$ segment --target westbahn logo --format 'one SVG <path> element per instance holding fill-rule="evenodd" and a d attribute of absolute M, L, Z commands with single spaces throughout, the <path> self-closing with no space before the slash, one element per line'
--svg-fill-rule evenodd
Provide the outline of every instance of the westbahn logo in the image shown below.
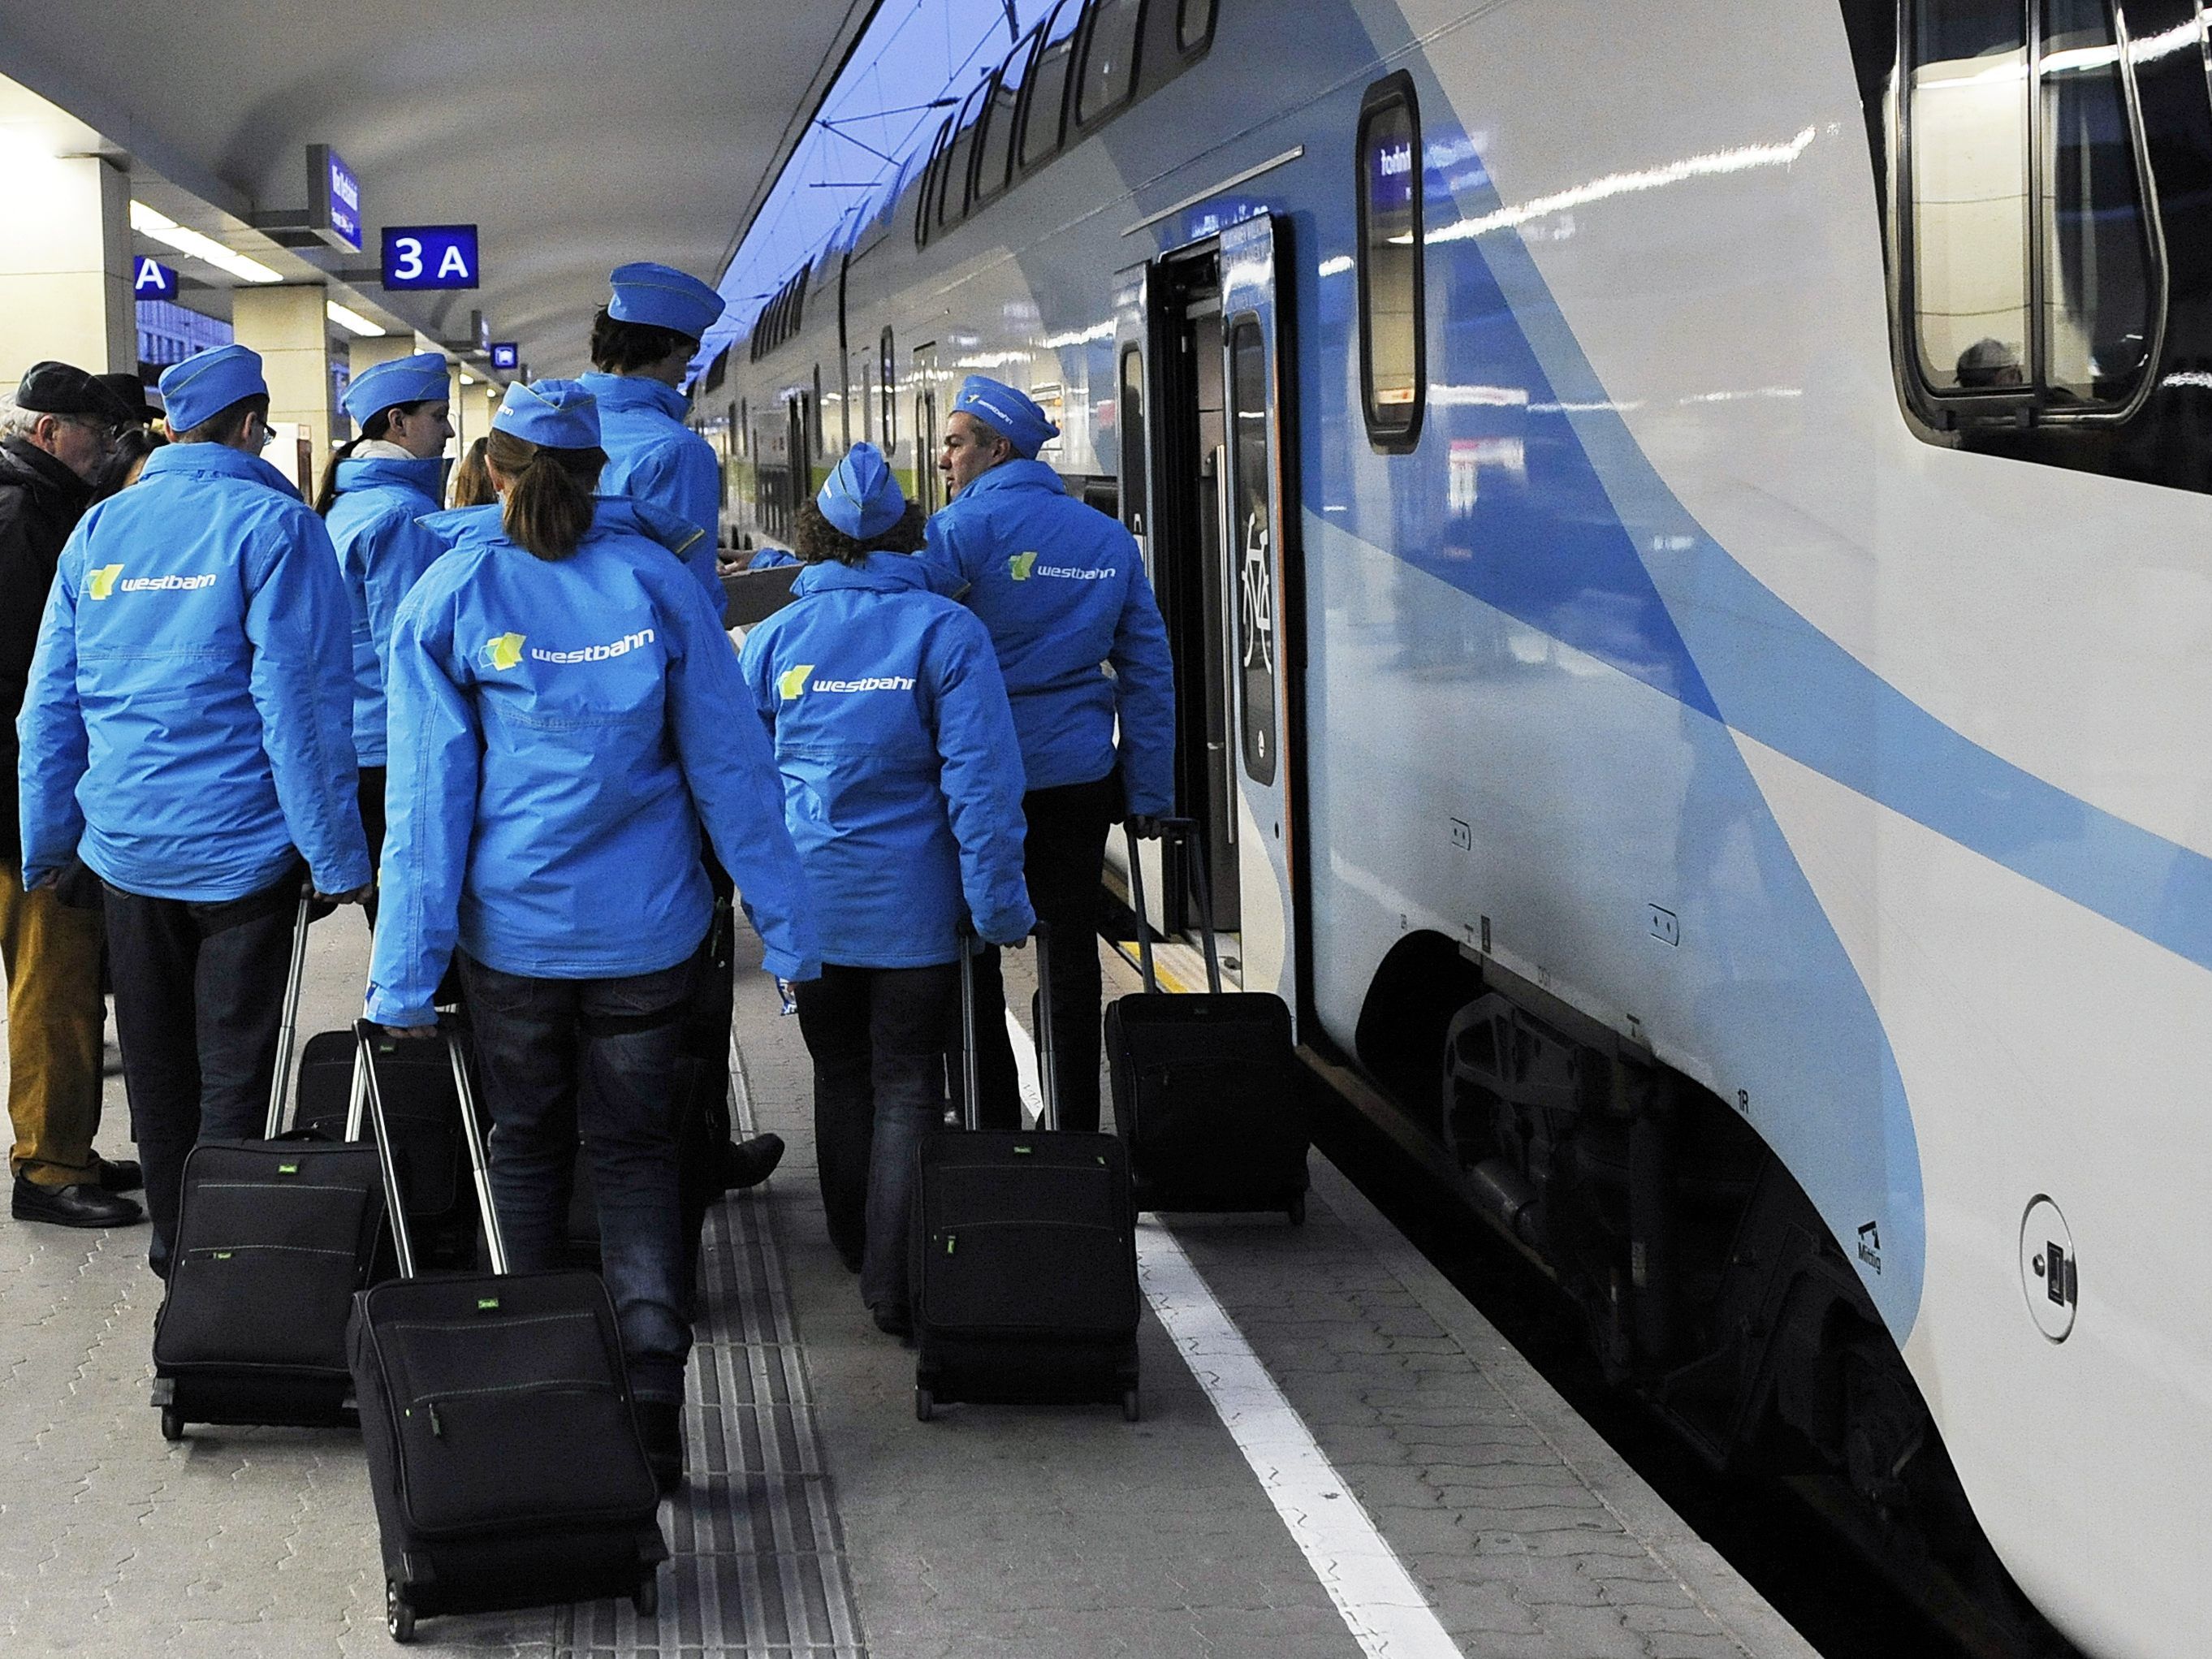
<path fill-rule="evenodd" d="M 520 664 L 526 635 L 519 633 L 509 632 L 488 640 L 481 649 L 481 659 L 484 665 L 494 671 L 505 671 L 517 666 Z"/>
<path fill-rule="evenodd" d="M 1038 565 L 1038 552 L 1031 550 L 1011 556 L 1007 562 L 1010 578 L 1018 584 L 1036 577 L 1087 581 L 1107 580 L 1115 574 L 1112 568 L 1088 568 L 1069 566 Z"/>
<path fill-rule="evenodd" d="M 104 600 L 118 592 L 191 592 L 213 587 L 217 577 L 212 573 L 192 575 L 169 574 L 161 576 L 120 580 L 123 565 L 119 562 L 90 569 L 88 573 L 88 594 L 93 600 Z"/>
<path fill-rule="evenodd" d="M 786 702 L 798 698 L 805 691 L 806 677 L 811 673 L 814 665 L 805 664 L 793 666 L 779 676 L 778 684 L 781 699 Z"/>
<path fill-rule="evenodd" d="M 1026 581 L 1031 576 L 1038 555 L 1032 550 L 1012 556 L 1007 559 L 1010 577 L 1016 582 Z"/>
<path fill-rule="evenodd" d="M 779 691 L 783 701 L 793 700 L 807 691 L 836 694 L 912 690 L 916 683 L 913 678 L 896 675 L 867 677 L 854 679 L 807 679 L 816 665 L 799 665 L 778 676 Z"/>

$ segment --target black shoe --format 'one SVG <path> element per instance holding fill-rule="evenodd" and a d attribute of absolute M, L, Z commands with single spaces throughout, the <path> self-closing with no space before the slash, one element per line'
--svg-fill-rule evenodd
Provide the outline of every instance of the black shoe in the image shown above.
<path fill-rule="evenodd" d="M 106 1228 L 136 1224 L 146 1218 L 138 1202 L 90 1183 L 75 1183 L 58 1188 L 45 1188 L 19 1176 L 15 1179 L 10 1211 L 15 1219 L 83 1228 Z"/>
<path fill-rule="evenodd" d="M 98 1186 L 104 1191 L 115 1194 L 128 1193 L 143 1189 L 143 1168 L 138 1161 L 128 1159 L 111 1160 L 95 1156 Z"/>
<path fill-rule="evenodd" d="M 781 1136 L 770 1131 L 726 1146 L 723 1170 L 724 1191 L 732 1191 L 753 1187 L 767 1178 L 778 1166 L 786 1147 Z"/>
<path fill-rule="evenodd" d="M 659 1492 L 665 1495 L 677 1492 L 684 1485 L 684 1447 L 681 1404 L 674 1401 L 638 1401 L 635 1402 L 635 1418 Z"/>

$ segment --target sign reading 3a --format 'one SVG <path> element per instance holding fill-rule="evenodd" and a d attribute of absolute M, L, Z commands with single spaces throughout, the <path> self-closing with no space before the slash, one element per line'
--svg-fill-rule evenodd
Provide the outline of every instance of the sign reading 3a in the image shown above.
<path fill-rule="evenodd" d="M 477 227 L 471 225 L 386 227 L 382 233 L 382 285 L 387 290 L 459 289 L 477 288 L 479 282 Z"/>

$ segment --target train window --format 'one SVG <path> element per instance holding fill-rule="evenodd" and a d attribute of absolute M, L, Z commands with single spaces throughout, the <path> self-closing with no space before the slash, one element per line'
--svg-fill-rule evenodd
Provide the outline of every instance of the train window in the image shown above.
<path fill-rule="evenodd" d="M 1425 398 L 1424 283 L 1422 233 L 1422 178 L 1418 112 L 1411 78 L 1401 71 L 1371 87 L 1364 101 L 1358 130 L 1358 312 L 1364 413 L 1370 442 L 1379 451 L 1409 452 L 1418 444 Z"/>
<path fill-rule="evenodd" d="M 888 454 L 896 446 L 896 384 L 894 368 L 894 335 L 892 327 L 886 325 L 882 331 L 879 341 L 878 362 L 880 392 L 882 403 L 883 445 Z"/>
<path fill-rule="evenodd" d="M 1006 189 L 1010 180 L 1020 97 L 1028 65 L 1036 48 L 1039 31 L 1034 30 L 1012 50 L 1000 70 L 990 100 L 983 112 L 983 137 L 979 140 L 975 198 L 979 204 L 992 199 Z"/>
<path fill-rule="evenodd" d="M 939 202 L 943 174 L 943 156 L 954 118 L 946 117 L 929 149 L 929 159 L 923 170 L 918 198 L 915 234 L 917 247 L 927 244 L 934 224 L 935 204 Z"/>
<path fill-rule="evenodd" d="M 1116 416 L 1122 484 L 1120 499 L 1123 522 L 1133 535 L 1142 538 L 1146 533 L 1147 476 L 1147 459 L 1143 356 L 1138 346 L 1129 345 L 1121 351 Z"/>
<path fill-rule="evenodd" d="M 872 363 L 867 362 L 864 353 L 860 397 L 861 411 L 863 440 L 872 444 L 876 441 L 875 424 L 876 416 Z"/>
<path fill-rule="evenodd" d="M 1212 33 L 1215 7 L 1214 0 L 1179 0 L 1177 33 L 1178 44 L 1182 51 L 1190 52 L 1205 44 Z"/>
<path fill-rule="evenodd" d="M 967 211 L 969 179 L 978 129 L 979 110 L 987 107 L 994 82 L 988 81 L 973 91 L 959 112 L 960 126 L 946 154 L 944 184 L 938 212 L 938 222 L 941 228 L 957 223 Z"/>
<path fill-rule="evenodd" d="M 1021 166 L 1025 168 L 1036 167 L 1056 153 L 1060 146 L 1074 31 L 1081 14 L 1081 0 L 1063 0 L 1050 23 L 1030 80 L 1020 149 Z"/>
<path fill-rule="evenodd" d="M 1248 776 L 1262 786 L 1273 784 L 1276 770 L 1275 650 L 1276 640 L 1271 496 L 1272 475 L 1267 366 L 1262 332 L 1255 318 L 1246 316 L 1232 325 L 1229 343 L 1235 502 L 1234 578 L 1243 760 Z"/>
<path fill-rule="evenodd" d="M 2112 0 L 1919 0 L 1904 36 L 1908 53 L 1905 123 L 1907 325 L 1900 331 L 1912 358 L 1910 380 L 1920 413 L 1937 427 L 2124 413 L 2147 392 L 2163 300 L 2157 225 L 2144 197 L 2144 159 Z"/>
<path fill-rule="evenodd" d="M 1134 89 L 1137 50 L 1145 0 L 1095 0 L 1079 76 L 1075 113 L 1078 123 L 1086 126 L 1128 102 Z"/>

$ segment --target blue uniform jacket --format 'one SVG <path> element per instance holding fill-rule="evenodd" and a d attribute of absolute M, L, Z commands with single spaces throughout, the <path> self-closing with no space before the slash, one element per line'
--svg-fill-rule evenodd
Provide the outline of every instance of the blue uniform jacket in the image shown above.
<path fill-rule="evenodd" d="M 598 400 L 604 448 L 611 459 L 599 485 L 601 494 L 631 497 L 678 515 L 704 532 L 684 553 L 684 561 L 708 593 L 718 618 L 726 605 L 716 568 L 715 550 L 720 530 L 721 479 L 713 447 L 684 423 L 690 404 L 680 392 L 662 383 L 638 377 L 589 373 L 580 378 Z"/>
<path fill-rule="evenodd" d="M 504 537 L 495 512 L 477 511 L 399 608 L 387 670 L 393 762 L 387 778 L 388 832 L 367 1014 L 394 1026 L 428 1023 L 434 989 L 456 940 L 478 960 L 511 975 L 568 979 L 629 976 L 672 967 L 693 954 L 709 926 L 712 897 L 700 862 L 702 821 L 765 943 L 767 968 L 789 979 L 818 973 L 819 955 L 799 861 L 783 823 L 773 755 L 753 718 L 736 655 L 692 579 L 645 533 L 634 502 L 602 499 L 592 529 L 570 558 L 543 562 Z"/>
<path fill-rule="evenodd" d="M 339 462 L 336 478 L 339 494 L 325 520 L 347 591 L 352 615 L 353 737 L 359 765 L 383 766 L 387 758 L 383 659 L 388 649 L 392 624 L 401 600 L 441 550 L 437 542 L 422 533 L 414 520 L 437 509 L 442 462 L 434 456 L 426 459 L 350 459 Z"/>
<path fill-rule="evenodd" d="M 788 825 L 804 862 L 822 932 L 823 960 L 856 967 L 915 967 L 955 960 L 957 926 L 964 910 L 984 938 L 1003 944 L 1022 940 L 1035 923 L 1023 875 L 1024 789 L 1011 711 L 988 635 L 975 616 L 927 589 L 927 574 L 913 557 L 876 552 L 859 568 L 828 563 L 806 568 L 794 582 L 795 600 L 750 629 L 741 657 L 744 680 L 775 744 Z"/>
<path fill-rule="evenodd" d="M 1011 701 L 1029 789 L 1096 781 L 1115 769 L 1117 714 L 1121 764 L 1129 812 L 1161 816 L 1173 811 L 1174 679 L 1165 630 L 1134 541 L 1118 522 L 1067 495 L 1058 474 L 1043 463 L 1016 459 L 981 475 L 928 521 L 926 559 L 939 590 L 962 595 L 990 632 Z"/>
<path fill-rule="evenodd" d="M 91 509 L 64 546 L 48 599 L 19 726 L 25 885 L 64 866 L 73 849 L 108 883 L 138 895 L 210 902 L 241 897 L 267 887 L 304 854 L 317 887 L 331 893 L 364 886 L 371 874 L 356 797 L 344 591 L 326 529 L 282 474 L 257 457 L 205 442 L 163 447 L 149 458 L 141 483 Z"/>

